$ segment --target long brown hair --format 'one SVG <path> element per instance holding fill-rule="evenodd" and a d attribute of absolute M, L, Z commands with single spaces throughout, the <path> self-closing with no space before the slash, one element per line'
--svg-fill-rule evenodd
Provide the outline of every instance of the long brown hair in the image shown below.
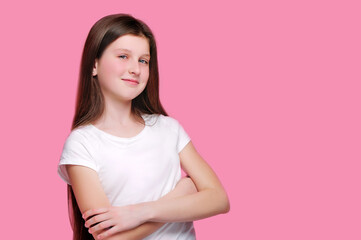
<path fill-rule="evenodd" d="M 123 35 L 128 34 L 147 38 L 149 44 L 151 57 L 149 63 L 149 77 L 147 85 L 140 95 L 132 100 L 131 109 L 132 113 L 140 117 L 142 113 L 151 114 L 161 114 L 168 116 L 161 104 L 159 97 L 159 78 L 156 42 L 153 34 L 149 27 L 142 21 L 128 14 L 113 14 L 104 17 L 97 21 L 92 27 L 87 37 L 84 47 L 81 60 L 75 113 L 71 130 L 83 125 L 90 123 L 96 120 L 103 114 L 104 108 L 104 98 L 97 78 L 92 76 L 92 71 L 95 63 L 95 59 L 99 59 L 107 46 Z M 85 222 L 78 206 L 71 186 L 67 185 L 68 202 L 68 206 L 70 221 L 73 231 L 73 240 L 93 240 L 93 237 L 84 226 Z"/>

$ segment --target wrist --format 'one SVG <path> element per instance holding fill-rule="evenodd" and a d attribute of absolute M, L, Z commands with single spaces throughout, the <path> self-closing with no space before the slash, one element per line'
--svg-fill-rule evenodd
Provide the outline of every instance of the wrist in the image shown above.
<path fill-rule="evenodd" d="M 153 220 L 155 214 L 154 212 L 154 208 L 152 206 L 153 202 L 142 202 L 144 203 L 140 203 L 141 213 L 141 220 L 144 222 L 152 221 L 152 218 Z"/>

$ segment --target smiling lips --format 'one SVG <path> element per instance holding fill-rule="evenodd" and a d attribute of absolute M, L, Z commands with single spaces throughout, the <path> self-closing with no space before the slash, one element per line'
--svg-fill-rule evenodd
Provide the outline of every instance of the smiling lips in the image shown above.
<path fill-rule="evenodd" d="M 132 84 L 138 84 L 140 83 L 136 80 L 132 79 L 121 79 L 128 82 Z"/>

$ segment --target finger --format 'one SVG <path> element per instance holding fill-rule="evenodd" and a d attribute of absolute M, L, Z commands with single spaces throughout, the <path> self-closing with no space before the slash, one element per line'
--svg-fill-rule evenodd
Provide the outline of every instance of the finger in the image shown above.
<path fill-rule="evenodd" d="M 96 215 L 92 217 L 85 222 L 85 227 L 89 228 L 90 227 L 93 225 L 97 224 L 97 223 L 105 221 L 109 219 L 110 219 L 110 215 L 107 213 L 102 213 L 97 215 Z"/>
<path fill-rule="evenodd" d="M 97 232 L 110 227 L 114 226 L 114 225 L 111 220 L 106 220 L 108 221 L 104 221 L 90 228 L 89 229 L 89 233 L 91 233 L 91 234 L 95 232 Z"/>
<path fill-rule="evenodd" d="M 98 235 L 98 237 L 97 235 L 98 239 L 104 239 L 118 232 L 120 232 L 120 230 L 116 225 Z"/>
<path fill-rule="evenodd" d="M 93 209 L 87 210 L 87 211 L 83 213 L 82 217 L 84 218 L 82 219 L 86 219 L 91 216 L 94 215 L 106 212 L 110 209 L 108 208 L 101 208 L 97 209 Z"/>
<path fill-rule="evenodd" d="M 102 213 L 106 212 L 110 209 L 108 208 L 100 208 L 98 209 L 91 209 L 85 212 L 83 212 L 85 213 L 81 216 L 85 219 L 89 218 L 91 216 Z"/>

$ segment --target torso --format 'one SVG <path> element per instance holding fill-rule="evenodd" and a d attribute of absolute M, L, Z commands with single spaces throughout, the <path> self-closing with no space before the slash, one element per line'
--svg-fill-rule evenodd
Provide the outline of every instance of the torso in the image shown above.
<path fill-rule="evenodd" d="M 184 133 L 180 134 L 180 125 L 176 120 L 162 115 L 159 116 L 155 115 L 145 116 L 146 127 L 140 123 L 136 123 L 137 127 L 137 131 L 130 131 L 124 127 L 122 133 L 120 130 L 107 132 L 107 128 L 99 129 L 94 125 L 90 125 L 82 126 L 72 132 L 68 138 L 65 150 L 61 157 L 62 164 L 77 164 L 89 167 L 96 171 L 105 194 L 113 206 L 122 206 L 157 200 L 168 193 L 174 188 L 181 177 L 181 171 L 179 155 L 178 153 L 190 139 Z M 162 227 L 144 239 L 145 240 L 173 239 L 184 240 L 195 240 L 195 235 L 193 222 L 176 222 L 172 223 L 167 223 Z M 65 168 L 59 168 L 59 172 L 65 172 Z M 65 179 L 65 174 L 60 175 Z M 123 136 L 130 136 L 130 139 Z"/>

